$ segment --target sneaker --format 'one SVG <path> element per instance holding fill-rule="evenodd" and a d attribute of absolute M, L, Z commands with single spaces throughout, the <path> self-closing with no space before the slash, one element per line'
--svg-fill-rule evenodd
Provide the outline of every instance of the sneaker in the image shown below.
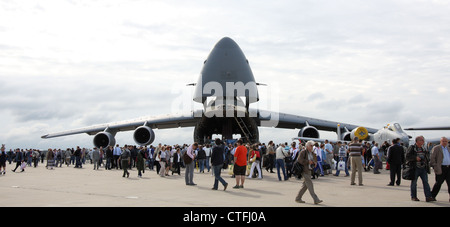
<path fill-rule="evenodd" d="M 237 189 L 241 188 L 240 187 L 239 185 L 236 185 L 232 188 Z"/>
<path fill-rule="evenodd" d="M 321 200 L 317 200 L 319 201 L 315 201 L 314 204 L 318 204 L 324 202 Z"/>

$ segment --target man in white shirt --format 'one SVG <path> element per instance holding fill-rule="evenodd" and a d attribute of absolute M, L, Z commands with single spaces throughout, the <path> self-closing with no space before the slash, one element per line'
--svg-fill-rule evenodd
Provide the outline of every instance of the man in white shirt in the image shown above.
<path fill-rule="evenodd" d="M 210 144 L 206 144 L 206 147 L 203 148 L 204 152 L 205 150 L 206 156 L 206 167 L 208 170 L 208 172 L 210 172 L 211 166 L 210 167 L 211 158 L 212 146 L 211 148 Z"/>
<path fill-rule="evenodd" d="M 117 144 L 113 151 L 113 156 L 114 160 L 113 164 L 113 168 L 116 167 L 114 168 L 118 169 L 120 164 L 121 167 L 121 165 L 118 161 L 119 158 L 122 153 L 122 151 L 120 147 L 119 148 L 119 144 Z"/>
<path fill-rule="evenodd" d="M 289 156 L 289 153 L 285 152 L 285 146 L 284 144 L 280 144 L 276 150 L 276 165 L 278 177 L 279 181 L 282 181 L 280 174 L 280 169 L 281 167 L 283 174 L 285 182 L 287 180 L 288 180 L 286 173 L 284 159 L 285 157 Z"/>
<path fill-rule="evenodd" d="M 333 153 L 333 147 L 329 142 L 328 140 L 325 140 L 324 150 L 326 155 L 325 159 L 327 164 L 332 165 L 332 161 L 334 156 Z M 328 168 L 328 173 L 331 174 L 332 174 L 332 168 L 330 168 L 329 170 Z"/>
<path fill-rule="evenodd" d="M 382 163 L 379 155 L 378 144 L 379 143 L 375 143 L 371 150 L 373 161 L 374 159 L 374 166 L 373 173 L 376 174 L 380 174 L 379 169 L 383 168 L 382 167 Z"/>
<path fill-rule="evenodd" d="M 195 156 L 195 151 L 198 147 L 198 145 L 199 144 L 195 143 L 188 147 L 188 148 L 186 152 L 187 156 L 189 156 L 190 163 L 186 163 L 186 159 L 185 162 L 186 167 L 185 174 L 185 181 L 186 185 L 194 186 L 197 185 L 193 182 L 193 178 L 194 174 L 193 174 L 195 166 L 195 162 L 194 162 L 196 155 Z"/>

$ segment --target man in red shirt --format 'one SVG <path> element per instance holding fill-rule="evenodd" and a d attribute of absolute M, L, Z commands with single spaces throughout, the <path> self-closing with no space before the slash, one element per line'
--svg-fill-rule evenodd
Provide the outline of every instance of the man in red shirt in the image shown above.
<path fill-rule="evenodd" d="M 244 145 L 243 147 L 243 142 L 241 139 L 237 141 L 238 148 L 237 146 L 234 156 L 234 167 L 233 171 L 235 175 L 236 182 L 236 186 L 232 187 L 236 189 L 240 188 L 244 188 L 245 175 L 246 171 L 247 161 L 247 149 Z M 241 182 L 240 186 L 239 182 Z"/>

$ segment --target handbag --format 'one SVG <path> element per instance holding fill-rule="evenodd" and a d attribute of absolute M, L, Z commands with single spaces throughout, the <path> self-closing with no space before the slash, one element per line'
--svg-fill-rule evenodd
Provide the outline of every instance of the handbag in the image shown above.
<path fill-rule="evenodd" d="M 228 172 L 229 175 L 233 175 L 234 173 L 233 174 L 234 165 L 229 165 Z"/>
<path fill-rule="evenodd" d="M 187 153 L 186 151 L 183 156 L 183 160 L 185 164 L 190 164 L 192 161 L 192 159 Z"/>
<path fill-rule="evenodd" d="M 345 170 L 345 162 L 341 160 L 341 161 L 338 162 L 338 170 L 343 171 Z"/>
<path fill-rule="evenodd" d="M 299 180 L 302 176 L 301 174 L 303 171 L 303 165 L 298 162 L 295 162 L 293 166 L 291 171 L 293 175 L 297 177 Z"/>
<path fill-rule="evenodd" d="M 413 180 L 415 177 L 415 170 L 414 166 L 412 166 L 408 164 L 406 165 L 404 165 L 402 172 L 402 178 L 406 180 Z"/>
<path fill-rule="evenodd" d="M 331 169 L 331 168 L 330 164 L 326 163 L 322 165 L 323 170 L 327 170 Z"/>
<path fill-rule="evenodd" d="M 250 161 L 249 159 L 250 163 L 252 163 L 256 161 L 257 156 L 255 153 L 250 159 Z"/>

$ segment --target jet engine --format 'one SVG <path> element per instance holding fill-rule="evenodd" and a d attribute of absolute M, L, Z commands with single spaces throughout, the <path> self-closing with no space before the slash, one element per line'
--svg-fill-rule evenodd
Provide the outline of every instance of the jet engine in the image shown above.
<path fill-rule="evenodd" d="M 361 126 L 356 128 L 351 131 L 350 136 L 352 140 L 356 137 L 360 140 L 365 140 L 369 139 L 369 133 L 367 129 Z"/>
<path fill-rule="evenodd" d="M 139 126 L 134 132 L 133 136 L 134 140 L 138 145 L 142 146 L 146 146 L 152 143 L 154 143 L 153 142 L 155 138 L 155 134 L 153 130 L 150 127 L 146 126 Z"/>
<path fill-rule="evenodd" d="M 299 137 L 317 138 L 319 138 L 320 137 L 319 132 L 315 127 L 311 126 L 305 126 L 299 131 L 298 136 Z"/>
<path fill-rule="evenodd" d="M 93 140 L 94 146 L 99 148 L 101 147 L 105 148 L 108 146 L 114 146 L 116 142 L 114 135 L 109 132 L 100 132 L 95 135 Z"/>
<path fill-rule="evenodd" d="M 344 132 L 346 133 L 342 133 L 341 141 L 342 140 L 347 141 L 351 141 L 351 134 L 353 133 L 349 132 Z"/>

